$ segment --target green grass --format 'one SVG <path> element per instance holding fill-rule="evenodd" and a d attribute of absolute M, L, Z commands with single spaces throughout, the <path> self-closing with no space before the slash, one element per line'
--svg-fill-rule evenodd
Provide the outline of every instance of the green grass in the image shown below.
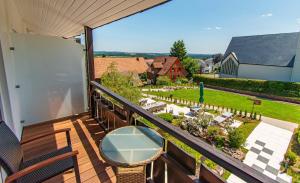
<path fill-rule="evenodd" d="M 300 124 L 300 107 L 299 105 L 280 102 L 265 99 L 261 99 L 263 104 L 255 107 L 254 111 L 265 116 L 282 120 L 293 122 Z M 238 110 L 246 111 L 250 112 L 252 108 L 252 101 L 248 100 L 249 96 L 246 96 L 228 92 L 213 90 L 205 89 L 204 94 L 205 103 L 214 105 L 218 106 L 222 106 L 230 108 L 234 108 Z M 199 89 L 181 89 L 176 91 L 166 92 L 146 92 L 150 94 L 165 96 L 168 97 L 172 94 L 174 98 L 183 99 L 198 102 L 199 98 Z"/>
<path fill-rule="evenodd" d="M 255 128 L 259 123 L 260 122 L 245 122 L 239 126 L 238 129 L 239 129 L 243 132 L 243 136 L 244 136 L 246 140 L 248 137 Z"/>

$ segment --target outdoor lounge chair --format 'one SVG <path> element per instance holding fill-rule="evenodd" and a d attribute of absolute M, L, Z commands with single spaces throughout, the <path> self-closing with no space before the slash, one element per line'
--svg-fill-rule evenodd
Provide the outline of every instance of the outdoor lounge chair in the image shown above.
<path fill-rule="evenodd" d="M 221 116 L 218 116 L 214 118 L 213 121 L 215 124 L 220 124 L 226 121 L 226 118 L 225 118 Z"/>
<path fill-rule="evenodd" d="M 224 112 L 223 114 L 222 112 L 222 117 L 226 118 L 227 119 L 232 117 L 233 115 L 233 113 L 228 112 Z"/>
<path fill-rule="evenodd" d="M 38 183 L 46 180 L 62 173 L 66 171 L 74 168 L 77 183 L 80 183 L 80 178 L 77 160 L 78 151 L 72 151 L 71 143 L 70 138 L 70 129 L 63 129 L 41 135 L 32 138 L 24 141 L 20 142 L 14 134 L 6 124 L 2 121 L 0 121 L 0 164 L 4 169 L 8 176 L 5 181 L 5 183 L 17 182 L 24 183 Z M 43 155 L 28 161 L 23 161 L 23 154 L 21 146 L 22 145 L 29 143 L 41 138 L 58 133 L 62 133 L 64 132 L 66 133 L 67 141 L 68 146 L 55 151 L 48 154 Z"/>

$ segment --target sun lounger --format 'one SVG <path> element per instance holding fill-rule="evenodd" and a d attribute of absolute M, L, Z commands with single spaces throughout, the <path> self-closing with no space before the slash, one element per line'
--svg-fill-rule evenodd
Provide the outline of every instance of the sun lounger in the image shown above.
<path fill-rule="evenodd" d="M 221 116 L 217 116 L 216 119 L 215 117 L 213 121 L 217 124 L 218 124 L 222 123 L 226 121 L 226 118 L 225 118 Z"/>
<path fill-rule="evenodd" d="M 232 117 L 234 115 L 232 113 L 228 112 L 224 112 L 224 114 L 223 112 L 221 116 L 227 119 Z"/>

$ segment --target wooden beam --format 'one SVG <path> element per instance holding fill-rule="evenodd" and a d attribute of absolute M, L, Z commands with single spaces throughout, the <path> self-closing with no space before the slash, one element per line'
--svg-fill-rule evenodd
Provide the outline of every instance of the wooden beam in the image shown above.
<path fill-rule="evenodd" d="M 92 112 L 91 114 L 95 114 L 93 112 L 94 108 L 94 103 L 92 93 L 92 87 L 90 84 L 91 81 L 95 80 L 94 62 L 94 58 L 93 41 L 93 37 L 92 28 L 85 26 L 84 29 L 85 35 L 85 39 L 86 57 L 86 62 L 87 80 L 87 85 L 88 103 L 89 111 Z"/>

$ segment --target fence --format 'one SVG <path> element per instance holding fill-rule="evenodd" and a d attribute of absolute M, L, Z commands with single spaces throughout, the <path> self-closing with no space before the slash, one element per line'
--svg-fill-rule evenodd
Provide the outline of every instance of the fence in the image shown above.
<path fill-rule="evenodd" d="M 210 110 L 212 110 L 220 112 L 230 112 L 236 115 L 243 117 L 248 117 L 255 120 L 261 120 L 261 116 L 263 115 L 256 113 L 258 112 L 249 112 L 246 110 L 244 110 L 220 106 L 204 103 L 203 105 L 205 109 Z M 188 100 L 184 99 L 167 97 L 159 95 L 152 95 L 154 94 L 148 95 L 147 93 L 147 97 L 172 103 L 181 105 L 190 106 L 198 106 L 198 108 L 201 104 L 198 102 Z"/>

